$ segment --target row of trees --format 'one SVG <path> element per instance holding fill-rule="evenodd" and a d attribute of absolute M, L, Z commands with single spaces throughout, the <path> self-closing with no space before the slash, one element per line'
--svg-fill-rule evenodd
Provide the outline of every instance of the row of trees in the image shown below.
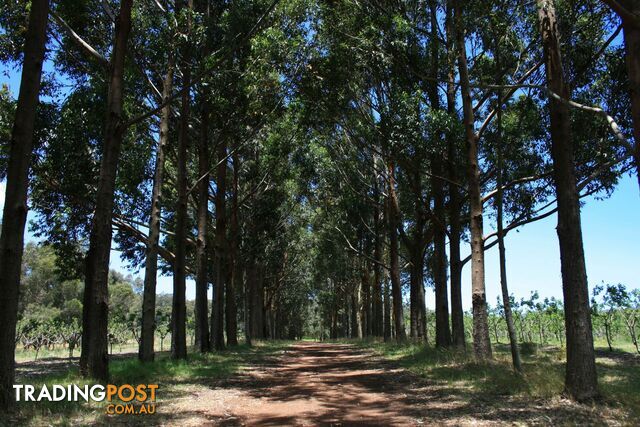
<path fill-rule="evenodd" d="M 640 331 L 640 292 L 637 288 L 628 292 L 625 285 L 597 285 L 594 289 L 591 305 L 592 309 L 592 319 L 594 338 L 605 340 L 611 352 L 616 342 L 630 343 L 634 346 L 636 351 L 640 353 L 638 345 L 638 335 Z M 511 304 L 517 336 L 519 342 L 535 342 L 541 345 L 550 344 L 565 345 L 564 304 L 553 297 L 540 299 L 537 292 L 533 292 L 529 298 L 523 298 L 518 302 L 511 296 Z M 489 322 L 493 340 L 498 343 L 509 339 L 508 331 L 504 318 L 504 307 L 499 299 L 497 304 L 489 309 Z"/>
<path fill-rule="evenodd" d="M 34 350 L 36 359 L 41 348 L 51 349 L 61 345 L 66 346 L 71 358 L 81 339 L 82 290 L 80 281 L 64 281 L 56 270 L 56 256 L 51 247 L 29 243 L 25 248 L 22 277 L 22 291 L 29 304 L 19 306 L 16 340 L 25 350 Z M 632 343 L 640 354 L 637 337 L 640 332 L 640 289 L 628 290 L 624 284 L 594 286 L 591 306 L 595 337 L 605 340 L 611 351 L 616 341 Z M 553 297 L 541 299 L 538 292 L 532 292 L 528 298 L 522 298 L 518 301 L 511 295 L 510 302 L 518 341 L 522 343 L 555 344 L 564 345 L 564 308 L 562 302 Z M 120 346 L 134 342 L 139 342 L 141 325 L 140 310 L 142 287 L 141 280 L 123 276 L 118 272 L 110 271 L 109 304 L 110 317 L 108 336 L 111 354 L 115 345 Z M 317 306 L 305 315 L 302 331 L 303 335 L 324 339 L 354 336 L 362 338 L 361 324 L 346 312 L 337 313 L 335 325 L 325 324 Z M 490 333 L 494 343 L 508 342 L 509 336 L 504 314 L 504 307 L 499 297 L 495 306 L 488 305 Z M 164 350 L 164 341 L 170 334 L 171 295 L 159 295 L 156 310 L 156 335 L 160 340 L 160 350 Z M 194 301 L 187 301 L 187 333 L 192 346 L 195 341 Z M 435 333 L 435 312 L 426 309 L 426 340 Z M 471 313 L 465 312 L 465 339 L 471 338 Z M 410 323 L 407 312 L 404 321 Z"/>
<path fill-rule="evenodd" d="M 107 380 L 110 309 L 109 261 L 113 243 L 133 268 L 144 268 L 139 357 L 145 362 L 154 360 L 157 274 L 172 274 L 171 353 L 176 360 L 187 357 L 186 278 L 195 278 L 195 347 L 202 352 L 238 344 L 238 322 L 243 320 L 246 339 L 301 336 L 304 318 L 315 310 L 334 336 L 345 312 L 351 335 L 427 339 L 425 283 L 436 290 L 435 341 L 437 346 L 465 347 L 461 270 L 467 263 L 471 271 L 473 351 L 479 362 L 492 359 L 484 274 L 484 251 L 498 245 L 504 310 L 516 370 L 520 363 L 507 282 L 505 235 L 519 226 L 557 213 L 562 270 L 567 355 L 566 392 L 575 399 L 590 399 L 598 394 L 588 289 L 580 225 L 580 197 L 611 194 L 620 176 L 640 166 L 636 135 L 640 122 L 637 8 L 633 1 L 543 0 L 532 2 L 453 0 L 351 1 L 318 2 L 313 0 L 165 1 L 32 0 L 31 4 L 12 3 L 1 11 L 3 62 L 22 61 L 22 81 L 17 102 L 5 93 L 0 104 L 6 120 L 0 168 L 7 187 L 0 244 L 0 347 L 8 349 L 0 355 L 0 405 L 10 405 L 27 199 L 36 215 L 32 230 L 58 252 L 61 271 L 71 279 L 83 279 L 81 372 L 101 380 Z M 409 297 L 409 326 L 405 328 L 403 296 Z M 463 259 L 460 247 L 469 240 L 472 255 Z M 42 73 L 44 60 L 54 65 L 56 73 Z M 485 235 L 486 220 L 494 220 L 496 231 Z M 209 284 L 213 287 L 212 308 L 206 303 Z"/>
<path fill-rule="evenodd" d="M 173 273 L 174 281 L 170 320 L 172 357 L 186 358 L 188 317 L 185 289 L 187 276 L 196 278 L 195 345 L 198 352 L 237 344 L 238 320 L 243 321 L 247 341 L 268 336 L 301 336 L 300 306 L 306 304 L 308 279 L 292 274 L 308 267 L 302 255 L 308 252 L 303 206 L 299 206 L 298 178 L 307 162 L 301 154 L 298 168 L 282 161 L 297 154 L 289 131 L 294 124 L 288 110 L 296 71 L 292 61 L 304 39 L 301 24 L 305 2 L 241 2 L 232 5 L 210 2 L 56 2 L 15 3 L 2 10 L 4 61 L 23 61 L 23 80 L 33 84 L 29 105 L 23 105 L 22 95 L 31 86 L 23 84 L 16 103 L 5 87 L 2 98 L 3 127 L 11 142 L 3 140 L 1 170 L 8 183 L 3 224 L 3 269 L 20 264 L 28 187 L 31 207 L 37 214 L 32 230 L 58 253 L 58 266 L 65 280 L 83 280 L 81 372 L 104 381 L 108 376 L 109 327 L 117 325 L 108 266 L 113 241 L 133 268 L 145 267 L 141 308 L 137 306 L 141 327 L 139 335 L 141 361 L 153 361 L 160 300 L 156 296 L 156 277 L 162 273 Z M 9 345 L 1 360 L 2 406 L 10 404 L 17 309 L 19 276 L 2 269 L 3 315 L 7 315 L 2 343 Z M 17 129 L 24 109 L 29 110 L 29 139 Z M 42 74 L 45 46 L 48 60 L 57 68 L 58 75 Z M 211 310 L 207 302 L 207 287 L 216 283 Z M 38 102 L 38 93 L 51 96 L 48 101 Z"/>
<path fill-rule="evenodd" d="M 407 331 L 411 338 L 427 338 L 424 283 L 432 285 L 435 292 L 435 345 L 465 347 L 461 268 L 469 263 L 473 310 L 473 351 L 478 360 L 491 360 L 490 316 L 485 294 L 484 251 L 497 245 L 499 251 L 502 295 L 501 312 L 505 317 L 515 369 L 520 370 L 517 306 L 513 306 L 507 282 L 505 235 L 518 227 L 557 213 L 565 310 L 557 310 L 567 348 L 566 393 L 580 401 L 598 395 L 589 298 L 580 223 L 580 198 L 595 194 L 607 197 L 621 175 L 636 167 L 634 158 L 637 147 L 628 136 L 634 127 L 628 102 L 637 86 L 627 84 L 633 53 L 615 40 L 625 26 L 604 2 L 552 2 L 521 3 L 452 1 L 446 2 L 342 2 L 320 9 L 321 22 L 315 38 L 320 53 L 310 61 L 310 73 L 301 94 L 311 101 L 314 140 L 326 158 L 315 194 L 320 213 L 314 226 L 321 237 L 315 282 L 321 284 L 320 305 L 330 337 L 341 334 L 404 339 Z M 460 248 L 464 241 L 470 242 L 471 255 L 463 259 Z M 404 315 L 403 298 L 408 293 L 409 316 Z M 483 221 L 493 221 L 492 231 L 485 234 Z"/>
<path fill-rule="evenodd" d="M 630 344 L 640 353 L 638 338 L 640 331 L 640 291 L 636 289 L 628 292 L 625 285 L 603 285 L 595 288 L 595 297 L 592 301 L 592 318 L 594 339 L 599 339 L 606 343 L 611 352 L 617 344 Z M 529 297 L 518 300 L 511 294 L 510 301 L 517 343 L 565 347 L 565 339 L 564 304 L 554 297 L 541 299 L 538 292 L 532 292 Z M 305 332 L 308 336 L 321 340 L 349 337 L 362 337 L 358 320 L 350 315 L 350 307 L 340 308 L 336 314 L 334 323 L 323 320 L 317 307 L 309 315 L 305 327 Z M 494 306 L 488 303 L 488 319 L 491 342 L 498 344 L 510 343 L 510 336 L 504 313 L 504 307 L 499 296 Z M 436 330 L 435 311 L 426 309 L 426 340 L 428 345 Z M 464 312 L 464 333 L 467 340 L 472 338 L 472 312 Z M 410 323 L 409 314 L 405 312 L 405 322 Z M 405 303 L 404 310 L 410 309 Z"/>

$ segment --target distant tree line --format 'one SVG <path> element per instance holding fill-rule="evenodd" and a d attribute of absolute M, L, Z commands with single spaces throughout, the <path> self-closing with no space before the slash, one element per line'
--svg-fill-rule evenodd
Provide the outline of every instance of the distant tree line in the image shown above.
<path fill-rule="evenodd" d="M 16 344 L 25 350 L 34 350 L 36 359 L 41 348 L 53 349 L 60 344 L 68 348 L 70 358 L 74 356 L 74 352 L 81 342 L 82 332 L 81 328 L 83 291 L 82 281 L 77 279 L 66 280 L 58 268 L 59 263 L 52 247 L 28 243 L 25 247 L 22 272 L 22 301 L 29 301 L 19 305 L 16 335 Z M 109 275 L 109 304 L 110 316 L 108 328 L 108 340 L 111 354 L 114 346 L 120 347 L 133 341 L 139 343 L 141 330 L 141 317 L 140 312 L 142 285 L 141 279 L 123 275 L 112 270 Z M 165 340 L 170 332 L 171 303 L 172 297 L 161 293 L 157 300 L 155 317 L 156 325 L 156 334 L 160 341 L 160 350 L 166 350 Z M 187 301 L 188 325 L 187 331 L 192 345 L 195 338 L 193 301 Z"/>

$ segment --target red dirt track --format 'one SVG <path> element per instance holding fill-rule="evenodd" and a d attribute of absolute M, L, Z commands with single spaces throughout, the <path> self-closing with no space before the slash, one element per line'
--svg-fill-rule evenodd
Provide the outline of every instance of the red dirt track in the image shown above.
<path fill-rule="evenodd" d="M 221 416 L 218 422 L 223 425 L 243 424 L 269 426 L 294 425 L 381 425 L 411 425 L 417 423 L 408 404 L 402 401 L 405 396 L 402 386 L 408 383 L 400 381 L 405 375 L 402 371 L 379 366 L 370 354 L 348 345 L 315 343 L 299 343 L 290 347 L 282 357 L 262 368 L 251 370 L 239 380 L 242 390 L 240 394 L 224 402 L 224 411 L 231 416 Z"/>

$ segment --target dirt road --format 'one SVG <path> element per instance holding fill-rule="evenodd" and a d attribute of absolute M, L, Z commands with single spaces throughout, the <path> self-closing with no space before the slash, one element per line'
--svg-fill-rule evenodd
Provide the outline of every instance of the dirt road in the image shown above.
<path fill-rule="evenodd" d="M 301 342 L 288 347 L 282 354 L 251 366 L 241 374 L 197 391 L 185 390 L 184 395 L 159 404 L 159 419 L 162 425 L 183 427 L 207 425 L 238 426 L 310 426 L 321 425 L 340 426 L 363 425 L 520 425 L 524 424 L 549 425 L 563 423 L 602 421 L 597 409 L 570 403 L 564 400 L 549 401 L 518 398 L 507 396 L 484 396 L 478 392 L 450 382 L 429 382 L 378 358 L 369 352 L 347 344 Z"/>
<path fill-rule="evenodd" d="M 404 372 L 383 366 L 367 353 L 347 345 L 312 343 L 299 343 L 289 348 L 284 355 L 266 366 L 253 369 L 238 381 L 239 393 L 222 400 L 221 405 L 227 417 L 221 416 L 220 422 L 256 425 L 269 425 L 366 424 L 407 425 L 416 423 L 415 414 L 407 402 L 404 388 L 409 381 Z"/>

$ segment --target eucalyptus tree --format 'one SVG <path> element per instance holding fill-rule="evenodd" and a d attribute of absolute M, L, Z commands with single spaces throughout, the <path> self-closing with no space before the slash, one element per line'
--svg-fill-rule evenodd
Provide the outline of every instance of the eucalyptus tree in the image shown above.
<path fill-rule="evenodd" d="M 122 0 L 117 20 L 114 36 L 114 42 L 110 64 L 109 86 L 107 100 L 107 115 L 104 134 L 104 145 L 96 196 L 96 206 L 93 218 L 85 269 L 85 288 L 83 308 L 83 331 L 81 369 L 87 375 L 104 380 L 108 378 L 107 334 L 108 318 L 108 297 L 107 284 L 112 235 L 112 224 L 113 206 L 116 178 L 123 135 L 122 121 L 123 89 L 123 78 L 128 39 L 131 26 L 131 18 L 132 0 Z"/>
<path fill-rule="evenodd" d="M 554 183 L 556 190 L 558 209 L 558 236 L 560 245 L 567 340 L 567 362 L 565 384 L 567 394 L 578 400 L 584 400 L 594 398 L 599 394 L 598 390 L 586 271 L 580 217 L 579 192 L 575 168 L 575 151 L 571 126 L 569 107 L 564 100 L 570 99 L 570 91 L 565 79 L 556 11 L 553 1 L 539 0 L 537 6 L 545 58 L 545 65 L 549 89 L 561 99 L 553 97 L 549 101 L 552 148 L 551 152 L 554 166 Z"/>
<path fill-rule="evenodd" d="M 107 108 L 102 110 L 102 115 L 106 114 L 103 136 L 97 140 L 102 140 L 102 168 L 96 179 L 88 179 L 87 183 L 95 183 L 97 187 L 88 186 L 89 192 L 96 195 L 95 204 L 83 196 L 83 192 L 70 193 L 75 205 L 95 206 L 94 214 L 90 227 L 84 219 L 77 222 L 89 234 L 89 244 L 84 271 L 86 287 L 84 308 L 81 368 L 85 374 L 100 378 L 108 377 L 106 332 L 107 326 L 108 296 L 106 291 L 109 255 L 112 235 L 111 230 L 117 167 L 120 149 L 126 128 L 122 115 L 123 95 L 122 87 L 125 75 L 125 60 L 127 53 L 127 42 L 131 19 L 131 2 L 123 2 L 117 19 L 110 9 L 105 15 L 117 21 L 113 47 L 104 41 L 111 38 L 110 25 L 105 25 L 104 16 L 91 23 L 98 30 L 92 33 L 86 17 L 92 13 L 84 2 L 78 10 L 70 11 L 68 3 L 63 2 L 51 13 L 57 24 L 54 34 L 59 47 L 56 51 L 56 62 L 65 65 L 65 69 L 72 78 L 85 82 L 88 75 L 95 78 L 89 82 L 102 87 L 106 96 L 103 100 Z M 43 217 L 54 216 L 61 200 L 51 201 L 55 194 L 60 194 L 58 183 L 41 177 L 41 169 L 37 175 L 41 183 L 49 182 L 49 189 L 54 191 L 48 198 L 55 208 L 50 211 L 43 207 L 38 211 Z M 60 237 L 75 230 L 55 228 L 55 224 L 62 222 L 59 218 L 51 223 L 41 222 L 39 227 L 44 233 Z M 84 252 L 78 249 L 78 240 L 71 238 L 71 244 L 63 245 L 82 257 Z M 99 51 L 111 50 L 111 59 L 107 60 Z M 76 32 L 71 25 L 84 26 Z M 74 149 L 74 154 L 82 154 L 82 150 Z M 78 50 L 82 53 L 80 57 L 74 55 Z M 92 47 L 91 42 L 97 43 L 98 48 Z M 106 33 L 106 37 L 101 38 L 98 34 Z M 71 185 L 83 185 L 80 181 Z M 97 129 L 103 128 L 98 124 Z"/>
<path fill-rule="evenodd" d="M 487 306 L 485 290 L 484 255 L 484 250 L 481 191 L 480 186 L 480 173 L 478 161 L 478 138 L 474 129 L 475 124 L 474 111 L 471 96 L 462 10 L 460 1 L 453 1 L 456 44 L 458 51 L 458 61 L 464 117 L 464 123 L 467 147 L 467 180 L 470 204 L 470 216 L 472 288 L 472 300 L 474 325 L 473 332 L 474 338 L 473 342 L 475 356 L 480 360 L 486 360 L 492 358 L 487 319 Z"/>
<path fill-rule="evenodd" d="M 186 332 L 186 248 L 188 205 L 188 192 L 187 173 L 188 151 L 190 138 L 189 134 L 191 107 L 191 90 L 183 90 L 181 94 L 180 113 L 180 122 L 178 132 L 176 187 L 177 197 L 175 211 L 175 260 L 173 264 L 173 288 L 171 349 L 172 359 L 185 359 L 187 355 Z M 192 24 L 193 0 L 188 0 L 186 6 L 180 10 L 182 21 L 182 32 L 187 38 L 182 46 L 180 69 L 182 77 L 181 82 L 183 87 L 187 88 L 191 86 L 192 50 Z"/>
<path fill-rule="evenodd" d="M 143 293 L 141 328 L 139 355 L 141 361 L 154 361 L 154 349 L 156 322 L 156 285 L 158 270 L 158 256 L 161 230 L 162 210 L 162 190 L 165 174 L 165 164 L 169 140 L 170 125 L 172 114 L 172 106 L 168 104 L 162 108 L 159 126 L 159 138 L 157 144 L 151 198 L 151 203 L 148 227 L 149 231 L 146 244 L 145 261 L 144 294 Z M 167 53 L 164 78 L 162 80 L 162 91 L 160 101 L 166 103 L 171 95 L 173 90 L 176 56 L 173 45 L 177 29 L 172 26 L 174 15 L 167 10 L 164 15 L 166 24 L 162 26 L 161 40 L 169 39 L 169 48 Z"/>
<path fill-rule="evenodd" d="M 464 314 L 462 304 L 462 269 L 463 265 L 461 261 L 460 246 L 463 230 L 462 214 L 464 203 L 462 196 L 462 180 L 458 165 L 462 163 L 464 158 L 461 154 L 461 139 L 458 135 L 463 133 L 460 128 L 456 129 L 455 125 L 460 123 L 457 113 L 456 101 L 457 87 L 454 80 L 456 76 L 456 60 L 457 56 L 455 41 L 454 13 L 451 1 L 447 1 L 445 5 L 444 18 L 446 42 L 446 69 L 444 74 L 446 78 L 446 108 L 447 116 L 450 122 L 445 132 L 446 146 L 446 177 L 448 181 L 448 194 L 449 198 L 447 213 L 448 217 L 450 290 L 451 304 L 451 326 L 452 344 L 458 348 L 466 347 L 465 337 Z"/>
<path fill-rule="evenodd" d="M 47 27 L 49 8 L 49 0 L 34 0 L 31 5 L 24 45 L 20 91 L 15 111 L 6 172 L 6 192 L 4 201 L 2 226 L 0 236 L 0 308 L 3 327 L 0 336 L 0 344 L 5 349 L 0 357 L 0 408 L 5 409 L 11 405 L 12 399 L 11 393 L 14 380 L 15 339 L 20 279 L 24 239 L 24 231 L 27 213 L 28 178 L 32 154 L 34 130 L 47 37 Z"/>

